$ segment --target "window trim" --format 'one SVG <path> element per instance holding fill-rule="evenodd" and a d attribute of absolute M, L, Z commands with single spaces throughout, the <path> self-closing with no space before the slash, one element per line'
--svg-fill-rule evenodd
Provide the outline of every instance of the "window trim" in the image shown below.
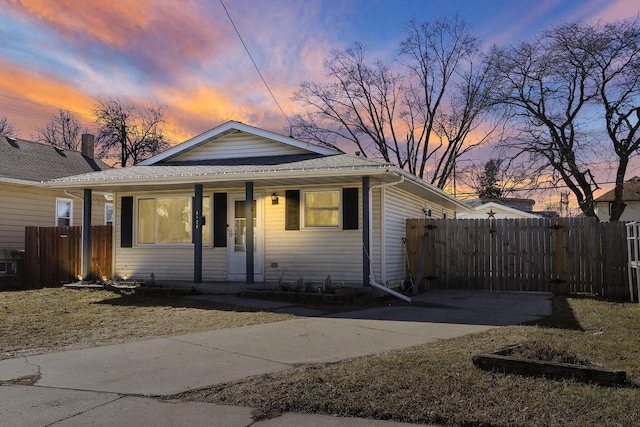
<path fill-rule="evenodd" d="M 69 225 L 67 226 L 73 226 L 73 199 L 63 198 L 57 197 L 56 199 L 54 217 L 54 223 L 56 227 L 61 226 L 60 224 L 59 226 L 59 219 L 62 218 L 58 216 L 58 206 L 59 202 L 68 202 L 69 204 Z"/>
<path fill-rule="evenodd" d="M 342 188 L 319 188 L 315 189 L 301 190 L 299 205 L 300 205 L 300 230 L 342 230 L 343 199 Z M 338 221 L 336 225 L 324 226 L 308 226 L 306 223 L 306 195 L 310 193 L 338 193 L 337 210 Z"/>
<path fill-rule="evenodd" d="M 155 194 L 135 196 L 133 206 L 133 247 L 149 248 L 154 247 L 161 247 L 165 248 L 172 247 L 184 248 L 193 247 L 193 235 L 191 232 L 191 238 L 189 242 L 175 243 L 157 242 L 156 216 L 155 203 L 156 199 L 169 199 L 194 198 L 193 194 L 181 194 Z M 139 219 L 139 200 L 154 200 L 153 235 L 154 243 L 138 243 Z M 213 247 L 213 228 L 211 225 L 212 218 L 206 218 L 206 223 L 209 228 L 209 242 L 204 243 L 204 232 L 202 247 Z M 213 198 L 211 194 L 203 194 L 203 210 L 207 204 L 206 200 L 208 199 L 209 217 L 213 217 Z M 192 212 L 193 214 L 193 205 Z"/>
<path fill-rule="evenodd" d="M 109 202 L 106 202 L 104 206 L 104 225 L 109 225 L 107 219 L 107 213 L 108 207 L 111 207 L 111 224 L 113 227 L 115 211 L 114 208 L 114 204 Z"/>

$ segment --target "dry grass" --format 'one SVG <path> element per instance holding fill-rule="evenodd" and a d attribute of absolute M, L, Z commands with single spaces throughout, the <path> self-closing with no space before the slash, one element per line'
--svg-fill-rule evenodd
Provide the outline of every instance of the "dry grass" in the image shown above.
<path fill-rule="evenodd" d="M 465 426 L 623 426 L 640 425 L 640 389 L 635 384 L 640 384 L 640 312 L 637 304 L 621 304 L 576 298 L 570 299 L 556 298 L 554 315 L 537 324 L 502 328 L 410 349 L 330 364 L 301 366 L 289 371 L 255 377 L 229 384 L 184 394 L 180 398 L 255 407 L 259 416 L 268 416 L 289 411 L 329 414 L 393 420 L 407 422 Z M 631 383 L 628 387 L 610 388 L 582 384 L 569 380 L 562 381 L 486 372 L 473 367 L 471 358 L 474 354 L 491 351 L 529 340 L 542 341 L 553 347 L 566 349 L 608 366 L 626 370 Z"/>
<path fill-rule="evenodd" d="M 289 315 L 257 311 L 171 296 L 124 296 L 105 291 L 72 290 L 56 288 L 13 292 L 0 292 L 0 360 L 13 357 L 74 348 L 80 348 L 132 341 L 147 338 L 233 327 L 284 320 L 293 317 Z"/>

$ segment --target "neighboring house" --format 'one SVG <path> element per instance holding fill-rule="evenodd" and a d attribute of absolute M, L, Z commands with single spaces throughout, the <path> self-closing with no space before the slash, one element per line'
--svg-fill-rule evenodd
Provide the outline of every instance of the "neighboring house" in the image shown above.
<path fill-rule="evenodd" d="M 489 202 L 479 201 L 475 201 L 468 204 L 473 210 L 470 212 L 463 212 L 458 214 L 458 219 L 510 219 L 533 218 L 541 218 L 541 216 L 512 207 L 493 201 Z"/>
<path fill-rule="evenodd" d="M 405 257 L 402 243 L 407 219 L 426 216 L 454 218 L 457 212 L 469 211 L 465 205 L 438 189 L 396 167 L 311 144 L 237 122 L 230 121 L 134 166 L 54 180 L 49 185 L 76 191 L 99 191 L 113 193 L 117 220 L 114 235 L 114 275 L 125 278 L 146 279 L 153 273 L 156 280 L 207 282 L 242 281 L 249 283 L 305 280 L 321 284 L 329 274 L 333 282 L 354 286 L 368 285 L 370 275 L 379 283 L 398 284 L 405 276 Z M 247 200 L 252 200 L 251 215 L 247 215 Z"/>
<path fill-rule="evenodd" d="M 622 221 L 640 221 L 640 177 L 636 176 L 623 183 L 623 190 L 622 199 L 626 206 L 619 220 Z M 614 188 L 595 199 L 595 213 L 601 222 L 608 222 L 611 214 L 611 205 L 615 198 Z"/>
<path fill-rule="evenodd" d="M 49 180 L 66 176 L 108 169 L 108 165 L 93 157 L 93 137 L 86 134 L 83 138 L 83 152 L 58 149 L 52 146 L 4 136 L 0 136 L 0 276 L 16 272 L 18 256 L 24 249 L 25 226 L 82 225 L 82 212 L 83 206 L 82 193 L 49 188 L 43 183 Z M 112 203 L 108 203 L 103 195 L 94 194 L 93 224 L 105 224 L 112 212 Z"/>

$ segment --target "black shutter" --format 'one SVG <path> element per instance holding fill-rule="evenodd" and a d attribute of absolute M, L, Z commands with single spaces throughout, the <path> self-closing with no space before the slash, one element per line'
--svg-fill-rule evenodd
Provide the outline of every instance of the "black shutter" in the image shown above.
<path fill-rule="evenodd" d="M 287 190 L 285 193 L 285 230 L 300 230 L 300 190 Z"/>
<path fill-rule="evenodd" d="M 358 222 L 358 213 L 359 209 L 358 202 L 358 188 L 343 188 L 343 207 L 342 211 L 343 215 L 343 230 L 357 230 L 359 225 Z"/>
<path fill-rule="evenodd" d="M 213 198 L 213 234 L 214 232 L 213 243 L 214 247 L 227 247 L 227 193 L 214 193 Z"/>
<path fill-rule="evenodd" d="M 133 239 L 133 196 L 121 197 L 120 225 L 121 223 L 121 247 L 132 247 Z"/>

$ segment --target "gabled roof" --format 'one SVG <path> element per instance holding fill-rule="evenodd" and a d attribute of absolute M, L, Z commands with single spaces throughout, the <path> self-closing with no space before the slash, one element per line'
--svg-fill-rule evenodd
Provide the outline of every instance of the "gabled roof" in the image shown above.
<path fill-rule="evenodd" d="M 138 164 L 142 166 L 148 166 L 163 162 L 170 161 L 177 156 L 198 148 L 206 144 L 210 144 L 216 140 L 234 132 L 241 132 L 276 142 L 290 147 L 299 149 L 309 153 L 325 155 L 331 155 L 340 154 L 340 151 L 316 145 L 285 136 L 269 131 L 251 126 L 235 121 L 229 121 L 225 123 L 186 141 L 144 161 Z"/>
<path fill-rule="evenodd" d="M 623 183 L 623 190 L 622 199 L 624 202 L 631 201 L 640 201 L 640 177 L 636 176 Z M 595 202 L 613 202 L 615 199 L 615 188 L 595 199 Z"/>
<path fill-rule="evenodd" d="M 192 190 L 194 183 L 233 188 L 246 181 L 260 182 L 264 185 L 289 185 L 294 181 L 297 185 L 314 184 L 333 184 L 350 182 L 367 175 L 378 183 L 394 183 L 406 190 L 438 202 L 443 206 L 456 211 L 468 211 L 469 208 L 443 191 L 392 165 L 318 146 L 232 121 L 215 128 L 134 166 L 59 178 L 46 183 L 49 187 L 70 189 L 89 188 L 112 192 L 127 191 Z M 244 145 L 247 141 L 254 142 L 255 151 Z"/>
<path fill-rule="evenodd" d="M 109 169 L 110 167 L 98 159 L 90 158 L 77 151 L 59 149 L 52 146 L 15 138 L 0 136 L 0 181 L 28 184 L 34 184 L 62 177 Z"/>

